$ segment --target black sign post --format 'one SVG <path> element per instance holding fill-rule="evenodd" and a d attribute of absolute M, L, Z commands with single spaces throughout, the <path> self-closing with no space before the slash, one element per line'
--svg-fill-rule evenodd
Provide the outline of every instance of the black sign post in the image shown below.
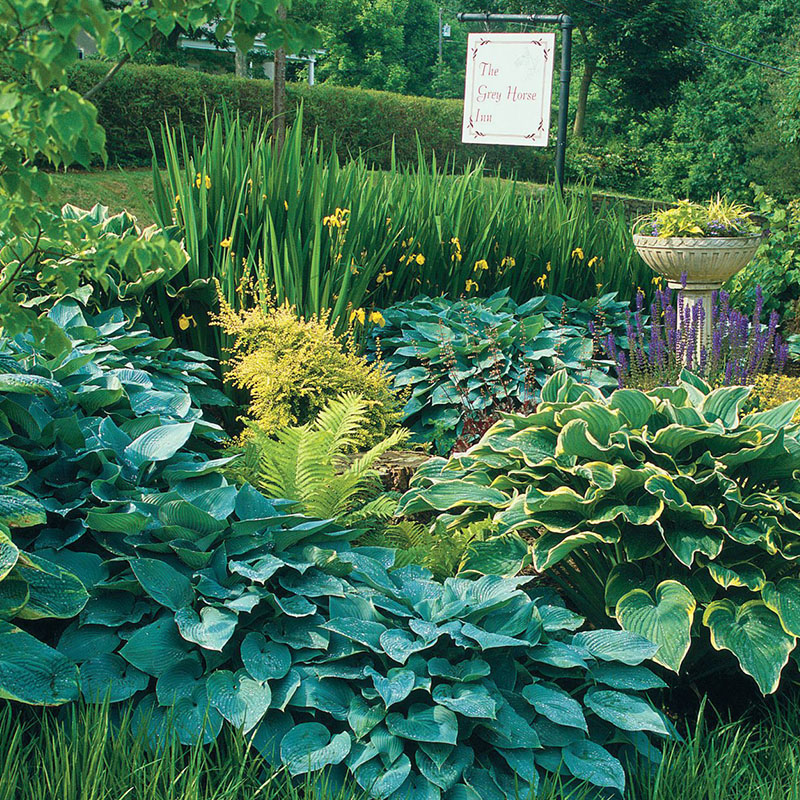
<path fill-rule="evenodd" d="M 561 64 L 555 166 L 555 176 L 556 184 L 559 188 L 563 187 L 568 117 L 569 89 L 571 73 L 571 60 L 573 21 L 568 15 L 520 14 L 470 13 L 459 13 L 456 18 L 461 22 L 500 22 L 559 25 L 561 33 Z"/>

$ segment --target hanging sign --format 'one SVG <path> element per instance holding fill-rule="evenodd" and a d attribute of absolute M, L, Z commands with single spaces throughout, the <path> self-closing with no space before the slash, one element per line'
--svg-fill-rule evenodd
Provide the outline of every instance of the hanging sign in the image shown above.
<path fill-rule="evenodd" d="M 468 36 L 468 42 L 462 139 L 464 143 L 503 144 L 544 147 L 548 145 L 555 38 L 554 33 L 473 33 Z"/>

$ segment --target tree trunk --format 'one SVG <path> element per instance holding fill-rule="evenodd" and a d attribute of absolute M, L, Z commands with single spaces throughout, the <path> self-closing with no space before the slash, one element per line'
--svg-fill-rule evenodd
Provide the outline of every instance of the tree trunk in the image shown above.
<path fill-rule="evenodd" d="M 597 65 L 595 59 L 590 59 L 585 62 L 582 76 L 579 87 L 576 111 L 573 128 L 573 134 L 575 138 L 582 138 L 584 132 L 586 109 L 589 90 Z"/>
<path fill-rule="evenodd" d="M 286 133 L 286 51 L 284 46 L 277 48 L 274 55 L 275 59 L 273 89 L 273 139 L 276 152 L 280 153 L 284 144 Z M 277 16 L 279 20 L 286 20 L 286 7 L 281 4 L 277 10 Z"/>
<path fill-rule="evenodd" d="M 247 60 L 247 54 L 238 48 L 235 49 L 235 76 L 244 78 L 248 77 Z"/>

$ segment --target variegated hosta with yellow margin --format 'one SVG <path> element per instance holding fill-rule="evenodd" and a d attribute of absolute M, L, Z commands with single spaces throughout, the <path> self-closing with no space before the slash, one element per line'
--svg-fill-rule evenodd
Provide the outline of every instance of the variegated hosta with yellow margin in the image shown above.
<path fill-rule="evenodd" d="M 679 385 L 644 392 L 622 388 L 606 399 L 596 389 L 577 384 L 561 371 L 549 379 L 535 414 L 503 416 L 473 448 L 447 459 L 433 459 L 421 468 L 400 504 L 400 512 L 441 511 L 452 530 L 491 516 L 500 535 L 514 533 L 530 540 L 534 568 L 556 580 L 580 612 L 599 625 L 614 617 L 624 629 L 642 634 L 660 646 L 654 660 L 671 670 L 693 672 L 701 658 L 703 671 L 714 668 L 713 651 L 729 650 L 765 695 L 775 691 L 800 633 L 800 426 L 792 422 L 800 399 L 767 411 L 742 414 L 749 387 L 712 388 L 686 372 Z"/>

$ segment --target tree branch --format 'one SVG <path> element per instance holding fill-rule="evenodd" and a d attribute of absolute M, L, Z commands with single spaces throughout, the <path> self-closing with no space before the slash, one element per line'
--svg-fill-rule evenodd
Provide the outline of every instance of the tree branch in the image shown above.
<path fill-rule="evenodd" d="M 130 53 L 126 53 L 106 74 L 100 81 L 88 90 L 81 96 L 85 100 L 89 100 L 108 83 L 125 63 L 130 59 L 131 55 Z"/>

